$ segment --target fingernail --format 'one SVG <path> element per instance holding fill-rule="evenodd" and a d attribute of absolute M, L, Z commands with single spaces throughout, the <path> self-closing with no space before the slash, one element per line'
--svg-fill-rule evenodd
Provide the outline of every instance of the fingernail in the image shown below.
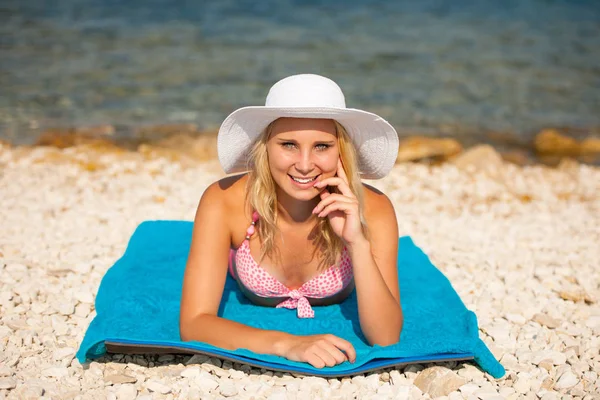
<path fill-rule="evenodd" d="M 317 210 L 318 206 L 316 206 L 312 211 L 313 215 Z"/>

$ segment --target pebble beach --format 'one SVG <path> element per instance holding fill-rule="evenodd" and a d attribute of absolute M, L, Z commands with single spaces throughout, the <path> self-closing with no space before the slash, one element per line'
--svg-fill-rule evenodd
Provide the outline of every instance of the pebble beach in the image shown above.
<path fill-rule="evenodd" d="M 500 160 L 486 163 L 447 162 L 436 165 L 398 163 L 386 179 L 367 182 L 385 192 L 394 203 L 401 235 L 410 235 L 450 281 L 467 307 L 477 314 L 482 339 L 506 369 L 506 375 L 497 381 L 468 361 L 410 365 L 342 379 L 327 379 L 280 373 L 198 355 L 109 355 L 83 366 L 73 357 L 94 314 L 94 299 L 103 275 L 124 252 L 129 238 L 138 224 L 147 219 L 192 220 L 200 197 L 208 185 L 224 175 L 216 159 L 199 161 L 189 158 L 114 149 L 109 151 L 82 146 L 59 149 L 48 147 L 15 147 L 0 143 L 0 399 L 302 399 L 399 399 L 422 398 L 463 399 L 600 399 L 600 173 L 600 168 L 566 159 L 556 167 L 538 165 L 518 166 Z"/>

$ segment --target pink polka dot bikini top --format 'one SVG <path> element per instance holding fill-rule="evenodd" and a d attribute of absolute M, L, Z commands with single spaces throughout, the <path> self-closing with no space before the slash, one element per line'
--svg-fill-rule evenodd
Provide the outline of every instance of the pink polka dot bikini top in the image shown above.
<path fill-rule="evenodd" d="M 339 262 L 303 284 L 299 289 L 291 290 L 258 264 L 252 256 L 250 251 L 249 242 L 250 237 L 255 233 L 255 225 L 259 217 L 258 213 L 254 211 L 252 224 L 247 230 L 246 238 L 237 251 L 231 250 L 229 258 L 229 270 L 232 276 L 248 290 L 261 297 L 269 298 L 276 297 L 289 297 L 275 307 L 280 308 L 297 309 L 298 318 L 314 318 L 314 312 L 307 298 L 327 298 L 340 292 L 349 285 L 353 277 L 353 271 L 350 257 L 345 246 Z M 235 274 L 233 268 L 233 260 L 235 256 Z"/>

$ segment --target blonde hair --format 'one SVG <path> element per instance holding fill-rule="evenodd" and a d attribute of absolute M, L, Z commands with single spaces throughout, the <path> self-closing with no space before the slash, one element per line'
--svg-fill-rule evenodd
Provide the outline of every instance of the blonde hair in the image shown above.
<path fill-rule="evenodd" d="M 247 167 L 249 171 L 246 189 L 246 204 L 260 215 L 260 219 L 256 227 L 261 243 L 261 253 L 259 263 L 266 255 L 270 257 L 281 254 L 275 245 L 275 235 L 279 233 L 277 225 L 277 205 L 276 184 L 271 175 L 267 151 L 267 144 L 273 129 L 275 120 L 263 131 L 250 150 Z M 358 160 L 354 144 L 343 126 L 334 120 L 340 156 L 344 170 L 349 180 L 349 186 L 359 202 L 359 214 L 364 235 L 368 238 L 368 229 L 363 215 L 364 203 L 363 187 L 358 170 Z M 319 218 L 314 231 L 315 252 L 321 249 L 321 259 L 319 263 L 319 270 L 324 266 L 333 265 L 344 247 L 344 243 L 334 232 L 329 223 L 328 218 Z M 336 187 L 333 192 L 339 193 Z"/>

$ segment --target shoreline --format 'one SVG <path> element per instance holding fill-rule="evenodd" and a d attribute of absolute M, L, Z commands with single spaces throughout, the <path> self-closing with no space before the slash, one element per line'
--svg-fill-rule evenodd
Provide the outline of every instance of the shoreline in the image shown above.
<path fill-rule="evenodd" d="M 451 400 L 478 398 L 594 399 L 600 391 L 600 315 L 598 311 L 600 219 L 600 168 L 565 159 L 557 168 L 540 165 L 519 166 L 495 157 L 493 149 L 482 147 L 478 157 L 465 157 L 438 164 L 399 162 L 385 179 L 368 182 L 387 194 L 396 208 L 400 236 L 409 235 L 446 276 L 468 308 L 476 313 L 482 339 L 507 370 L 506 376 L 497 381 L 468 362 L 417 364 L 339 379 L 302 377 L 201 356 L 163 355 L 109 355 L 83 366 L 73 357 L 94 314 L 94 298 L 103 275 L 122 255 L 135 226 L 147 219 L 192 220 L 200 197 L 209 184 L 224 176 L 218 162 L 147 145 L 135 152 L 96 143 L 60 148 L 44 146 L 27 148 L 0 145 L 0 218 L 3 222 L 0 244 L 0 397 L 14 398 L 171 399 L 270 398 L 274 399 L 351 398 L 381 399 L 447 396 Z"/>
<path fill-rule="evenodd" d="M 579 134 L 572 128 L 550 128 L 542 130 L 528 140 L 507 132 L 486 132 L 475 135 L 456 134 L 424 135 L 417 132 L 399 132 L 400 142 L 397 162 L 416 162 L 435 165 L 453 160 L 474 148 L 483 146 L 490 147 L 506 162 L 522 166 L 533 165 L 558 166 L 563 159 L 570 159 L 583 164 L 600 166 L 600 134 L 594 129 L 579 130 Z M 143 127 L 138 130 L 133 138 L 116 137 L 115 128 L 111 125 L 102 125 L 62 129 L 49 129 L 40 134 L 33 144 L 25 145 L 16 145 L 0 140 L 4 146 L 26 149 L 46 146 L 61 149 L 73 147 L 92 148 L 106 151 L 148 153 L 169 153 L 172 158 L 187 157 L 201 161 L 216 160 L 216 138 L 217 130 L 201 130 L 194 124 L 168 124 Z"/>

